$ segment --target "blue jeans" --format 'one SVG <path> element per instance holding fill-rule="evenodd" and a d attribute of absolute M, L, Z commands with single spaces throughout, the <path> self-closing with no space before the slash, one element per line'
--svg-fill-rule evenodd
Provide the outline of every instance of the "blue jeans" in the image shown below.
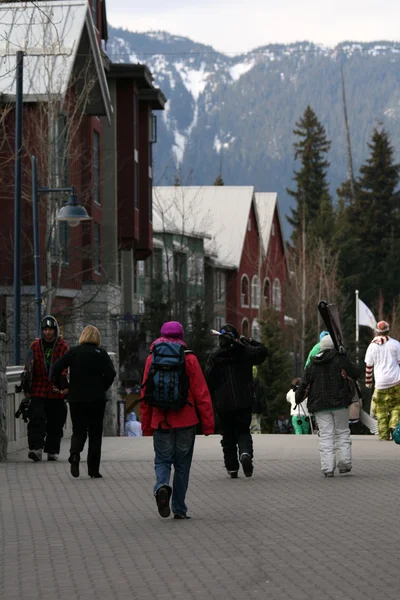
<path fill-rule="evenodd" d="M 189 481 L 189 475 L 193 453 L 196 431 L 196 427 L 193 427 L 154 431 L 153 439 L 155 454 L 155 465 L 156 483 L 154 487 L 154 496 L 160 487 L 165 486 L 171 491 L 170 483 L 171 466 L 174 465 L 174 472 L 172 494 L 172 512 L 175 514 L 186 515 L 187 509 L 185 502 L 185 498 Z"/>

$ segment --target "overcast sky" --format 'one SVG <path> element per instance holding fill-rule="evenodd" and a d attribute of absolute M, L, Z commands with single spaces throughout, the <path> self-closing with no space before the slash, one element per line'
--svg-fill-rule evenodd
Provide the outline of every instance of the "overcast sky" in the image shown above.
<path fill-rule="evenodd" d="M 133 31 L 146 31 L 163 30 L 173 34 L 186 36 L 196 41 L 211 45 L 217 50 L 224 52 L 238 52 L 247 51 L 262 45 L 279 42 L 290 42 L 306 40 L 331 46 L 345 40 L 358 41 L 393 40 L 400 40 L 400 0 L 180 0 L 148 0 L 137 2 L 130 0 L 107 0 L 108 21 L 111 25 L 125 27 Z"/>

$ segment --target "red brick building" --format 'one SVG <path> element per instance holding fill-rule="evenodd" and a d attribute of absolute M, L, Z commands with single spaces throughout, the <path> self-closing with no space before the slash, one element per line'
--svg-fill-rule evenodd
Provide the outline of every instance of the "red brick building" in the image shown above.
<path fill-rule="evenodd" d="M 155 187 L 155 197 L 161 211 L 163 207 L 167 211 L 164 218 L 175 226 L 177 232 L 184 231 L 188 235 L 207 231 L 211 239 L 204 242 L 206 252 L 205 273 L 205 299 L 209 322 L 218 330 L 226 320 L 236 326 L 240 333 L 257 338 L 260 334 L 258 321 L 262 316 L 263 309 L 267 306 L 272 306 L 280 313 L 282 325 L 284 318 L 283 293 L 287 275 L 285 248 L 276 193 L 255 193 L 252 186 L 234 187 L 224 186 L 186 187 Z"/>
<path fill-rule="evenodd" d="M 31 155 L 37 155 L 40 185 L 59 188 L 74 185 L 77 196 L 92 220 L 73 229 L 56 222 L 55 218 L 65 196 L 43 194 L 40 200 L 41 292 L 48 304 L 42 308 L 54 313 L 63 327 L 66 340 L 75 343 L 82 325 L 91 322 L 99 326 L 108 349 L 118 351 L 118 330 L 122 314 L 134 312 L 130 290 L 134 291 L 136 260 L 150 255 L 152 250 L 152 145 L 155 141 L 153 109 L 162 109 L 165 101 L 161 91 L 153 87 L 151 74 L 144 65 L 113 65 L 100 47 L 108 38 L 105 0 L 60 0 L 56 2 L 26 4 L 13 2 L 0 5 L 0 19 L 9 29 L 3 33 L 8 42 L 6 55 L 0 57 L 0 120 L 7 133 L 0 147 L 0 201 L 3 208 L 0 224 L 0 320 L 2 327 L 12 335 L 14 207 L 14 158 L 15 54 L 20 48 L 26 52 L 24 59 L 22 256 L 21 275 L 22 309 L 21 350 L 34 335 L 33 240 L 31 191 Z"/>

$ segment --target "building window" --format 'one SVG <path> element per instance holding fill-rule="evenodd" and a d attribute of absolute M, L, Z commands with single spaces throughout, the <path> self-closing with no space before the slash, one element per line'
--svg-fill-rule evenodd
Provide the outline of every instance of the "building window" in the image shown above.
<path fill-rule="evenodd" d="M 247 319 L 243 319 L 242 324 L 242 335 L 246 336 L 244 337 L 249 337 L 249 324 Z"/>
<path fill-rule="evenodd" d="M 144 261 L 140 260 L 142 261 L 137 261 L 137 276 L 145 276 L 145 261 Z"/>
<path fill-rule="evenodd" d="M 215 327 L 217 331 L 220 331 L 222 329 L 223 323 L 223 318 L 221 317 L 216 317 L 215 320 Z"/>
<path fill-rule="evenodd" d="M 153 206 L 152 199 L 152 192 L 153 190 L 152 177 L 149 176 L 148 187 L 148 193 L 149 213 L 149 220 L 151 224 L 152 222 L 152 204 Z"/>
<path fill-rule="evenodd" d="M 93 194 L 95 204 L 100 204 L 100 137 L 98 132 L 94 130 L 93 143 Z"/>
<path fill-rule="evenodd" d="M 145 301 L 144 297 L 139 297 L 138 302 L 138 310 L 139 314 L 144 314 L 145 312 Z"/>
<path fill-rule="evenodd" d="M 255 340 L 259 342 L 261 341 L 261 331 L 260 326 L 257 320 L 255 318 L 252 323 L 251 333 L 251 337 Z"/>
<path fill-rule="evenodd" d="M 252 279 L 252 287 L 251 291 L 252 303 L 252 307 L 257 308 L 259 307 L 260 303 L 260 286 L 259 277 L 255 274 Z"/>
<path fill-rule="evenodd" d="M 281 302 L 281 285 L 279 279 L 276 278 L 273 283 L 272 296 L 272 304 L 274 308 L 278 311 L 281 311 L 282 307 Z"/>
<path fill-rule="evenodd" d="M 101 237 L 100 224 L 94 222 L 94 267 L 95 273 L 100 274 L 101 272 Z"/>
<path fill-rule="evenodd" d="M 204 277 L 204 260 L 202 255 L 197 255 L 196 258 L 196 283 L 200 285 L 203 283 Z"/>
<path fill-rule="evenodd" d="M 270 282 L 268 278 L 267 277 L 264 281 L 263 288 L 263 300 L 264 306 L 269 306 L 270 302 Z"/>
<path fill-rule="evenodd" d="M 151 113 L 150 112 L 149 121 L 149 140 L 151 144 L 157 143 L 157 117 Z"/>
<path fill-rule="evenodd" d="M 60 221 L 62 222 L 55 222 L 52 229 L 51 237 L 50 241 L 51 255 L 51 259 L 53 263 L 58 263 L 60 262 L 64 265 L 68 265 L 69 261 L 69 248 L 70 244 L 69 235 L 69 226 L 67 222 Z"/>
<path fill-rule="evenodd" d="M 54 166 L 56 185 L 58 187 L 67 187 L 68 185 L 68 123 L 66 115 L 60 113 L 54 122 Z"/>
<path fill-rule="evenodd" d="M 151 257 L 152 263 L 152 274 L 153 278 L 157 278 L 160 277 L 161 273 L 162 250 L 154 248 L 153 250 L 152 259 Z"/>
<path fill-rule="evenodd" d="M 220 302 L 225 300 L 225 273 L 221 271 L 217 271 L 215 275 L 215 297 L 216 301 L 220 301 Z"/>
<path fill-rule="evenodd" d="M 249 306 L 249 280 L 246 274 L 242 276 L 241 285 L 241 307 L 245 307 Z"/>
<path fill-rule="evenodd" d="M 92 19 L 95 27 L 98 28 L 98 0 L 92 0 Z"/>

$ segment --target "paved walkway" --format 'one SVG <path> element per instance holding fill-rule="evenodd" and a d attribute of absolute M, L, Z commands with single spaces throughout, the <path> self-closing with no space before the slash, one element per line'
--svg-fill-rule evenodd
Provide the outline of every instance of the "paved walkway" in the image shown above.
<path fill-rule="evenodd" d="M 178 600 L 317 599 L 370 600 L 397 599 L 400 550 L 400 448 L 389 442 L 379 442 L 375 437 L 353 438 L 354 464 L 353 474 L 326 479 L 320 475 L 316 436 L 255 436 L 256 460 L 254 478 L 230 480 L 223 471 L 218 436 L 197 437 L 188 501 L 192 519 L 185 522 L 159 518 L 152 495 L 153 473 L 151 438 L 105 438 L 103 447 L 102 480 L 89 480 L 84 463 L 81 478 L 74 480 L 69 473 L 67 457 L 68 441 L 64 442 L 60 462 L 34 464 L 26 458 L 26 451 L 11 455 L 8 462 L 0 464 L 0 599 L 5 600 Z"/>

